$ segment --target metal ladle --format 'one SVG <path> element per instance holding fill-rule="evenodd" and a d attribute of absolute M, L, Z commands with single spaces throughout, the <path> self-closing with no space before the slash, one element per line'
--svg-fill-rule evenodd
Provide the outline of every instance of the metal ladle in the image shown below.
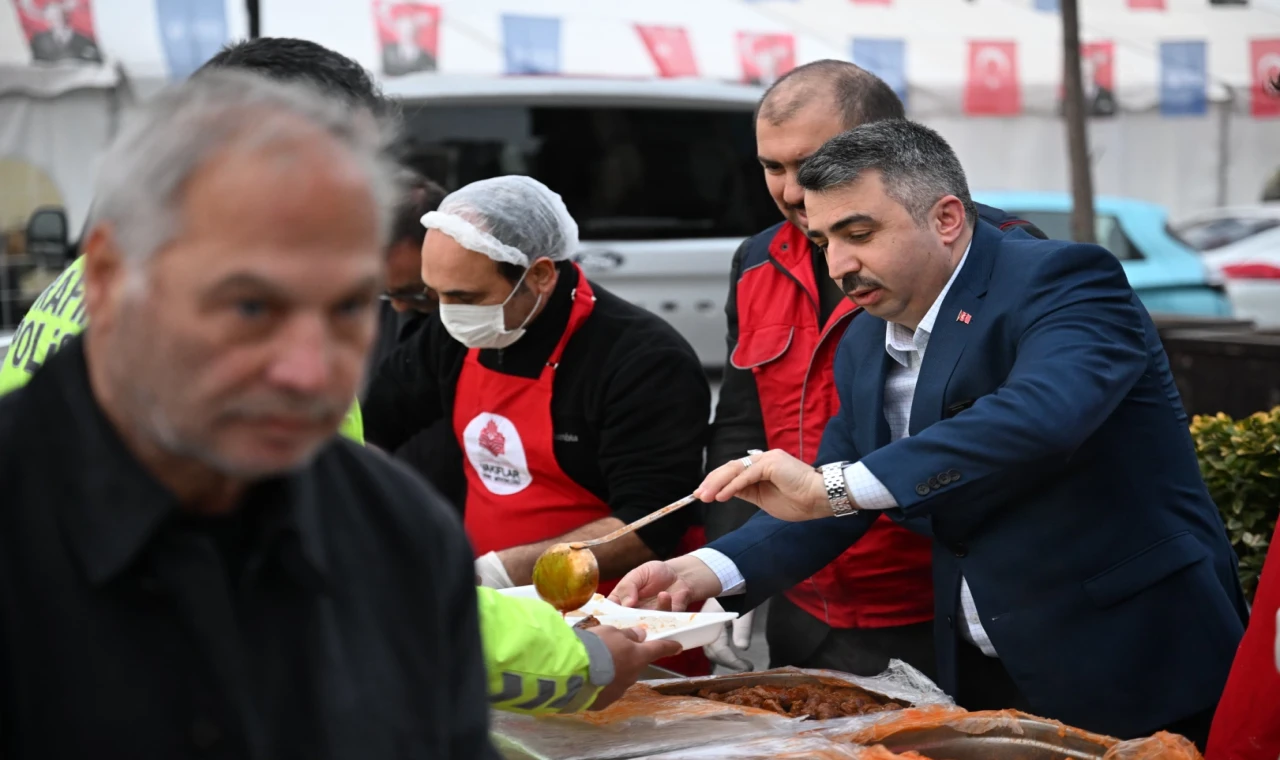
<path fill-rule="evenodd" d="M 697 500 L 696 496 L 690 495 L 600 538 L 584 541 L 554 544 L 542 553 L 536 562 L 532 574 L 533 585 L 541 598 L 564 614 L 581 608 L 592 599 L 599 584 L 599 566 L 591 548 L 613 541 L 665 517 Z"/>

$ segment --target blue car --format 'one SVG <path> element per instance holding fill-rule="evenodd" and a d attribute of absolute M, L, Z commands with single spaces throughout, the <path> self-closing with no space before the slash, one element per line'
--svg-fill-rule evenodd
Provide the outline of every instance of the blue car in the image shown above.
<path fill-rule="evenodd" d="M 1213 316 L 1232 316 L 1230 304 L 1223 290 L 1208 283 L 1204 264 L 1197 254 L 1168 233 L 1166 209 L 1156 204 L 1132 199 L 1098 196 L 1095 200 L 1096 240 L 1120 258 L 1130 283 L 1150 312 Z M 974 193 L 975 201 L 1003 209 L 1038 226 L 1050 239 L 1071 240 L 1070 224 L 1071 196 L 1065 193 L 1029 192 Z"/>

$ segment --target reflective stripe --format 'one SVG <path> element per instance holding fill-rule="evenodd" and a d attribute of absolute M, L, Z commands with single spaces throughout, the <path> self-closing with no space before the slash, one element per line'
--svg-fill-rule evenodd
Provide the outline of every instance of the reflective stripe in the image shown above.
<path fill-rule="evenodd" d="M 523 693 L 523 680 L 519 675 L 511 673 L 502 673 L 502 679 L 503 687 L 500 693 L 489 697 L 490 703 L 500 703 L 509 701 L 520 697 Z"/>
<path fill-rule="evenodd" d="M 515 705 L 516 709 L 527 710 L 532 710 L 541 707 L 548 702 L 554 697 L 556 690 L 556 682 L 548 679 L 537 679 L 537 685 L 538 689 L 537 694 L 534 698 L 524 703 Z"/>
<path fill-rule="evenodd" d="M 574 699 L 585 684 L 585 678 L 575 675 L 568 680 L 566 688 L 566 693 L 549 706 L 552 709 L 563 711 L 566 706 Z"/>

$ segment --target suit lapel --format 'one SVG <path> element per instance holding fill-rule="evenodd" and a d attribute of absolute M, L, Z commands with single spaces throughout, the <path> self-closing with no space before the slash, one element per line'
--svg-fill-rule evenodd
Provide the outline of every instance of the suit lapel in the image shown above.
<path fill-rule="evenodd" d="M 979 320 L 1000 233 L 982 221 L 978 221 L 967 259 L 943 302 L 932 330 L 917 381 L 908 430 L 912 436 L 941 419 L 946 388 L 971 334 L 977 329 L 973 323 Z"/>

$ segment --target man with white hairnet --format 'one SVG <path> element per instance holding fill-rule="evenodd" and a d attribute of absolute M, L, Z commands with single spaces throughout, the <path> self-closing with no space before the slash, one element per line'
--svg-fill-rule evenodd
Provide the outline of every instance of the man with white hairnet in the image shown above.
<path fill-rule="evenodd" d="M 447 196 L 438 210 L 424 215 L 423 280 L 440 298 L 439 317 L 379 367 L 370 386 L 364 412 L 368 441 L 389 450 L 442 417 L 450 419 L 464 455 L 465 525 L 477 556 L 476 574 L 485 585 L 497 588 L 530 584 L 535 559 L 554 542 L 597 538 L 686 495 L 700 475 L 711 396 L 695 351 L 666 321 L 593 285 L 570 259 L 578 248 L 578 228 L 559 196 L 530 177 L 506 176 L 473 183 Z M 701 542 L 696 512 L 681 512 L 595 550 L 605 591 L 632 567 Z M 700 650 L 666 666 L 703 673 L 710 668 Z"/>

